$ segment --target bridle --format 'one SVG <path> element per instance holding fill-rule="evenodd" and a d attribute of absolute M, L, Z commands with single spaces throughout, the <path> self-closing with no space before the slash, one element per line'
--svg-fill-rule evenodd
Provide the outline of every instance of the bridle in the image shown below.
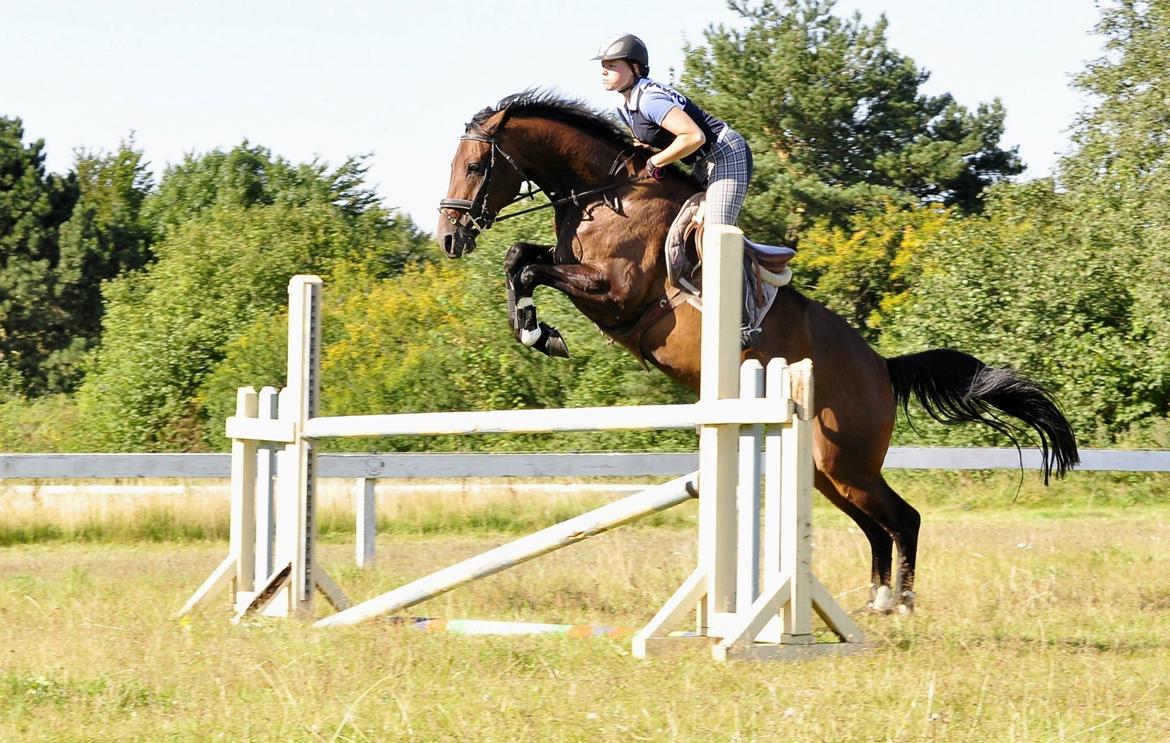
<path fill-rule="evenodd" d="M 475 234 L 490 228 L 497 220 L 497 213 L 486 209 L 489 182 L 495 167 L 497 153 L 507 161 L 520 175 L 525 183 L 532 183 L 512 157 L 503 151 L 493 137 L 480 130 L 467 132 L 460 137 L 461 141 L 475 141 L 488 143 L 490 147 L 489 159 L 480 184 L 471 200 L 446 198 L 440 201 L 439 210 L 447 209 L 465 213 Z M 534 198 L 535 193 L 530 188 L 528 192 L 518 196 L 505 207 L 530 196 Z M 449 222 L 454 226 L 459 224 L 460 219 L 450 215 L 446 215 Z"/>
<path fill-rule="evenodd" d="M 514 168 L 528 188 L 502 207 L 501 210 L 526 199 L 535 200 L 535 195 L 544 191 L 530 178 L 513 158 L 501 148 L 495 138 L 479 128 L 465 132 L 460 141 L 474 141 L 488 143 L 490 147 L 489 159 L 481 181 L 472 199 L 461 199 L 443 198 L 439 204 L 440 213 L 445 209 L 463 213 L 467 218 L 470 227 L 476 235 L 488 229 L 495 223 L 543 209 L 555 207 L 570 202 L 579 206 L 581 199 L 642 180 L 642 176 L 635 175 L 623 180 L 580 192 L 570 189 L 568 196 L 558 198 L 554 192 L 546 192 L 549 202 L 498 217 L 499 210 L 493 211 L 486 209 L 489 183 L 496 164 L 497 153 Z M 633 150 L 627 154 L 623 150 L 610 168 L 611 177 L 627 165 L 634 155 Z M 452 226 L 458 226 L 462 218 L 447 214 L 446 217 Z"/>

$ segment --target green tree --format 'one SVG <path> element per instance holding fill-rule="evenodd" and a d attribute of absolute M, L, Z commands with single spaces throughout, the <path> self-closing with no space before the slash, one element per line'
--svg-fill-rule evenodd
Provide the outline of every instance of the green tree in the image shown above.
<path fill-rule="evenodd" d="M 828 217 L 835 226 L 844 226 L 856 211 L 881 211 L 886 203 L 940 202 L 970 211 L 978 208 L 980 194 L 987 185 L 1024 170 L 1015 150 L 999 148 L 1005 111 L 998 100 L 969 112 L 949 95 L 927 96 L 919 90 L 930 74 L 887 45 L 885 16 L 872 26 L 863 25 L 858 14 L 847 20 L 833 15 L 833 0 L 769 0 L 756 6 L 745 1 L 728 4 L 748 22 L 744 30 L 715 26 L 705 33 L 706 44 L 688 48 L 681 83 L 703 106 L 727 120 L 751 142 L 757 171 L 741 221 L 749 233 L 772 239 L 791 238 L 802 226 L 802 218 Z"/>
<path fill-rule="evenodd" d="M 69 343 L 52 353 L 41 366 L 48 390 L 67 391 L 75 388 L 81 379 L 83 354 L 95 345 L 100 334 L 103 306 L 101 284 L 125 272 L 140 270 L 151 260 L 154 234 L 141 215 L 142 204 L 152 187 L 152 180 L 141 151 L 136 150 L 132 139 L 111 153 L 77 152 L 74 169 L 79 188 L 79 198 L 69 219 L 60 229 L 60 257 L 56 272 L 55 291 L 56 306 L 64 312 Z"/>
<path fill-rule="evenodd" d="M 380 275 L 397 273 L 410 263 L 435 259 L 429 239 L 409 221 L 381 208 L 376 194 L 365 181 L 368 168 L 363 157 L 352 158 L 333 170 L 321 162 L 293 164 L 263 147 L 245 142 L 227 151 L 216 149 L 200 155 L 188 154 L 181 163 L 167 167 L 159 186 L 143 205 L 144 216 L 157 233 L 166 235 L 217 208 L 232 207 L 250 208 L 258 206 L 328 204 L 357 230 L 385 234 L 388 229 L 397 239 L 378 241 L 388 250 L 377 257 L 383 265 L 375 269 Z"/>
<path fill-rule="evenodd" d="M 1119 275 L 1121 299 L 1108 315 L 1098 312 L 1099 319 L 1122 328 L 1138 368 L 1131 383 L 1119 390 L 1118 411 L 1111 428 L 1127 423 L 1143 426 L 1170 415 L 1170 303 L 1166 302 L 1170 276 L 1170 106 L 1170 3 L 1166 0 L 1120 0 L 1104 10 L 1096 31 L 1105 37 L 1105 56 L 1090 63 L 1075 83 L 1096 102 L 1078 118 L 1073 138 L 1075 149 L 1060 164 L 1060 182 L 1069 192 L 1074 209 L 1069 222 L 1074 239 L 1085 246 L 1092 271 L 1104 270 Z"/>
<path fill-rule="evenodd" d="M 872 343 L 877 341 L 889 315 L 911 299 L 921 254 L 939 237 L 943 230 L 959 219 L 954 210 L 936 204 L 915 208 L 899 207 L 891 203 L 882 211 L 874 214 L 858 213 L 850 220 L 848 227 L 837 227 L 825 219 L 819 220 L 802 236 L 797 280 L 810 295 L 844 317 Z"/>
<path fill-rule="evenodd" d="M 102 344 L 80 390 L 80 401 L 104 449 L 177 450 L 201 448 L 206 403 L 197 395 L 204 379 L 222 358 L 225 346 L 257 317 L 287 304 L 287 280 L 295 273 L 326 273 L 331 263 L 344 257 L 365 255 L 367 235 L 358 234 L 329 204 L 304 206 L 222 207 L 174 231 L 156 245 L 158 259 L 147 272 L 127 275 L 108 283 L 105 292 L 107 306 Z"/>
<path fill-rule="evenodd" d="M 69 320 L 67 310 L 57 304 L 55 294 L 60 253 L 58 240 L 60 227 L 69 217 L 78 196 L 77 178 L 46 173 L 43 139 L 25 145 L 23 125 L 19 119 L 0 117 L 0 392 L 7 390 L 8 394 L 39 394 L 47 384 L 40 366 L 49 355 L 69 343 Z"/>
<path fill-rule="evenodd" d="M 889 313 L 880 348 L 889 355 L 942 346 L 957 348 L 974 354 L 989 363 L 1010 365 L 1052 387 L 1083 442 L 1102 445 L 1153 411 L 1150 390 L 1162 372 L 1149 362 L 1149 348 L 1134 333 L 1143 320 L 1134 316 L 1131 288 L 1139 280 L 1122 265 L 1100 260 L 1099 246 L 1078 239 L 1074 196 L 1057 192 L 1051 180 L 1043 179 L 1020 185 L 1001 184 L 990 192 L 984 214 L 953 222 L 942 229 L 920 254 L 909 298 Z M 981 432 L 956 429 L 945 434 L 946 441 L 980 439 Z"/>
<path fill-rule="evenodd" d="M 678 401 L 688 395 L 660 374 L 643 370 L 624 350 L 606 343 L 604 337 L 558 293 L 548 288 L 537 293 L 542 317 L 563 329 L 574 354 L 570 359 L 550 359 L 515 342 L 508 324 L 502 264 L 507 246 L 521 237 L 536 242 L 551 239 L 550 221 L 546 212 L 503 223 L 481 237 L 479 250 L 461 260 L 409 265 L 402 274 L 379 280 L 345 262 L 336 265 L 324 291 L 324 346 L 321 378 L 323 415 L 448 410 L 478 410 L 601 405 Z M 221 419 L 231 414 L 235 387 L 284 384 L 285 310 L 283 306 L 256 321 L 227 346 L 224 359 L 208 377 L 199 396 L 208 401 L 207 445 L 217 448 L 225 446 Z M 377 439 L 359 443 L 344 439 L 325 445 L 342 449 L 373 448 L 382 450 L 579 449 L 682 447 L 693 445 L 692 433 L 630 433 Z"/>

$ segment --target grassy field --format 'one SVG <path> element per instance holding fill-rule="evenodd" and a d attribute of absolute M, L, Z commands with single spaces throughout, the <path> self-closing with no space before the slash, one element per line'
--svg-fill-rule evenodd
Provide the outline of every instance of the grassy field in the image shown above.
<path fill-rule="evenodd" d="M 716 664 L 700 651 L 643 662 L 630 657 L 628 639 L 490 638 L 433 634 L 379 623 L 328 632 L 277 619 L 230 626 L 225 607 L 177 622 L 168 618 L 225 553 L 223 541 L 181 539 L 165 528 L 140 542 L 133 528 L 89 532 L 82 541 L 52 534 L 10 540 L 0 551 L 0 740 L 587 740 L 1006 741 L 1010 740 L 1149 741 L 1170 740 L 1170 513 L 1157 480 L 1076 480 L 1040 495 L 1028 482 L 1014 504 L 1016 479 L 1006 475 L 953 481 L 907 477 L 897 485 L 924 511 L 917 612 L 912 618 L 857 616 L 875 648 L 863 655 L 793 664 Z M 694 565 L 693 506 L 685 506 L 651 526 L 628 527 L 435 599 L 416 613 L 448 618 L 476 617 L 639 627 Z M 322 561 L 353 598 L 363 598 L 504 541 L 510 533 L 583 505 L 564 502 L 534 510 L 513 499 L 452 512 L 450 502 L 398 514 L 379 541 L 376 569 L 356 571 L 342 513 L 326 532 Z M 833 511 L 817 505 L 815 571 L 848 610 L 864 605 L 868 554 L 861 534 Z"/>

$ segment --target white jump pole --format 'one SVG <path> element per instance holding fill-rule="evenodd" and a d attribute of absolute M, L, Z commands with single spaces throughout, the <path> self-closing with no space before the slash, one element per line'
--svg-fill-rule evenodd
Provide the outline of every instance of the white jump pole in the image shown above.
<path fill-rule="evenodd" d="M 355 624 L 412 606 L 475 580 L 486 577 L 550 552 L 566 547 L 616 527 L 679 504 L 695 496 L 697 473 L 692 473 L 606 505 L 478 555 L 316 622 L 316 627 L 331 627 Z"/>
<path fill-rule="evenodd" d="M 643 658 L 652 652 L 651 643 L 660 647 L 667 630 L 697 608 L 697 641 L 720 636 L 736 617 L 736 592 L 738 529 L 736 506 L 738 425 L 703 425 L 699 432 L 700 484 L 698 566 L 649 623 L 633 638 L 633 655 Z M 743 233 L 735 227 L 708 227 L 703 240 L 703 310 L 701 324 L 701 359 L 700 404 L 711 404 L 739 397 L 740 327 L 742 299 Z M 746 401 L 758 409 L 758 402 Z"/>

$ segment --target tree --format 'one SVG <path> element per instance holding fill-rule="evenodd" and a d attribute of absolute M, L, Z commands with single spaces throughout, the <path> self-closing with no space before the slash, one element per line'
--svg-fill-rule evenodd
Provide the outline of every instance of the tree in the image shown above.
<path fill-rule="evenodd" d="M 841 315 L 873 343 L 878 341 L 887 317 L 905 303 L 912 300 L 912 289 L 918 274 L 920 257 L 958 217 L 954 210 L 936 204 L 917 208 L 905 208 L 889 203 L 884 210 L 875 214 L 857 213 L 845 228 L 833 226 L 827 219 L 818 220 L 802 237 L 797 281 L 810 295 Z"/>
<path fill-rule="evenodd" d="M 690 395 L 659 373 L 645 371 L 624 350 L 606 343 L 604 337 L 554 289 L 542 289 L 537 298 L 542 316 L 563 329 L 572 349 L 571 359 L 551 359 L 515 342 L 508 324 L 501 258 L 507 246 L 517 239 L 552 240 L 549 212 L 502 223 L 480 237 L 478 251 L 460 260 L 410 265 L 400 274 L 380 281 L 344 262 L 335 265 L 324 291 L 323 355 L 321 376 L 323 415 L 604 405 L 680 401 Z M 226 347 L 226 353 L 197 396 L 208 401 L 207 446 L 224 447 L 222 419 L 232 413 L 235 389 L 244 384 L 281 386 L 285 374 L 284 335 L 286 311 L 283 306 L 256 320 Z M 682 432 L 625 432 L 495 437 L 405 437 L 361 442 L 358 446 L 387 450 L 608 449 L 693 446 L 693 434 Z M 352 451 L 352 439 L 325 443 Z"/>
<path fill-rule="evenodd" d="M 208 412 L 204 383 L 226 356 L 229 346 L 257 322 L 286 306 L 288 278 L 297 273 L 318 273 L 328 276 L 340 265 L 369 281 L 384 279 L 421 260 L 429 240 L 406 219 L 397 217 L 363 196 L 368 192 L 353 166 L 331 172 L 318 165 L 292 165 L 260 148 L 241 146 L 228 153 L 216 151 L 168 170 L 157 190 L 143 202 L 143 212 L 162 236 L 154 246 L 154 261 L 141 272 L 125 273 L 103 285 L 105 310 L 101 348 L 92 356 L 78 401 L 94 428 L 97 445 L 109 449 L 176 450 L 205 448 Z"/>
<path fill-rule="evenodd" d="M 7 388 L 8 394 L 35 394 L 43 391 L 46 383 L 40 365 L 53 351 L 69 344 L 67 311 L 55 303 L 56 273 L 60 257 L 58 239 L 59 228 L 69 217 L 78 196 L 77 180 L 72 175 L 64 177 L 45 173 L 43 139 L 23 145 L 24 130 L 20 119 L 0 117 L 0 392 Z"/>
<path fill-rule="evenodd" d="M 395 274 L 411 263 L 435 259 L 429 240 L 409 219 L 380 207 L 378 197 L 365 181 L 368 168 L 363 157 L 352 158 L 333 170 L 321 162 L 293 164 L 262 146 L 252 145 L 246 141 L 227 151 L 216 149 L 200 155 L 188 154 L 181 163 L 168 167 L 157 189 L 142 206 L 145 217 L 156 232 L 165 236 L 217 208 L 328 204 L 355 229 L 383 234 L 388 230 L 400 239 L 376 241 L 390 251 L 377 257 L 383 265 L 374 269 L 381 274 Z"/>
<path fill-rule="evenodd" d="M 886 203 L 940 202 L 972 211 L 979 208 L 979 195 L 987 185 L 1024 170 L 1014 148 L 1006 151 L 997 146 L 1003 130 L 1004 109 L 998 100 L 969 112 L 948 94 L 927 97 L 919 90 L 930 74 L 887 45 L 885 16 L 872 26 L 863 25 L 858 14 L 847 20 L 833 16 L 833 0 L 786 0 L 778 6 L 769 0 L 754 8 L 746 1 L 729 3 L 749 24 L 742 30 L 714 26 L 705 33 L 706 46 L 688 47 L 681 83 L 709 111 L 726 119 L 751 142 L 757 171 L 741 221 L 749 233 L 778 240 L 795 234 L 805 218 L 827 217 L 834 226 L 844 226 L 856 211 L 881 211 Z"/>
<path fill-rule="evenodd" d="M 143 269 L 151 259 L 154 233 L 141 214 L 142 205 L 153 185 L 142 151 L 135 150 L 132 138 L 112 153 L 77 152 L 74 169 L 79 189 L 79 198 L 68 221 L 62 225 L 60 232 L 59 258 L 54 293 L 57 306 L 64 312 L 68 344 L 50 354 L 41 366 L 48 391 L 68 391 L 74 389 L 81 379 L 83 355 L 95 345 L 100 335 L 103 306 L 101 284 L 126 272 Z"/>
<path fill-rule="evenodd" d="M 326 272 L 331 261 L 365 251 L 361 240 L 328 204 L 303 206 L 221 207 L 177 229 L 156 245 L 158 260 L 146 272 L 126 275 L 108 283 L 104 292 L 108 308 L 103 323 L 103 340 L 79 392 L 79 400 L 104 449 L 177 450 L 199 449 L 205 415 L 198 393 L 203 380 L 223 357 L 224 347 L 257 317 L 287 303 L 287 281 L 293 273 Z"/>
<path fill-rule="evenodd" d="M 1131 287 L 1142 280 L 1120 265 L 1100 260 L 1098 245 L 1078 239 L 1075 197 L 1057 192 L 1048 178 L 1021 185 L 1005 184 L 992 189 L 983 214 L 958 220 L 943 228 L 921 253 L 909 298 L 887 316 L 880 349 L 888 355 L 946 346 L 969 352 L 992 364 L 1009 364 L 1052 388 L 1084 444 L 1107 445 L 1130 426 L 1155 411 L 1163 370 L 1138 331 L 1146 319 L 1135 316 Z M 942 435 L 944 441 L 971 441 L 976 432 L 957 430 Z"/>
<path fill-rule="evenodd" d="M 1112 427 L 1127 423 L 1146 425 L 1142 419 L 1163 419 L 1170 415 L 1170 305 L 1166 300 L 1170 277 L 1170 136 L 1170 53 L 1170 0 L 1121 0 L 1104 10 L 1096 31 L 1105 37 L 1105 56 L 1089 64 L 1076 80 L 1077 86 L 1094 97 L 1095 104 L 1079 117 L 1073 136 L 1075 150 L 1060 163 L 1059 180 L 1070 194 L 1073 212 L 1069 222 L 1073 235 L 1093 257 L 1093 271 L 1101 268 L 1120 275 L 1122 301 L 1107 321 L 1123 325 L 1127 347 L 1135 350 L 1140 371 L 1129 387 L 1119 390 L 1119 413 Z"/>

